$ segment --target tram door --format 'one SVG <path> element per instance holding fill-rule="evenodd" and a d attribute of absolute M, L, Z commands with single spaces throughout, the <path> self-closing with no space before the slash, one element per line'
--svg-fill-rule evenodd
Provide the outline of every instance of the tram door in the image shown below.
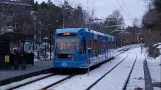
<path fill-rule="evenodd" d="M 94 40 L 94 45 L 95 43 L 94 47 L 95 51 L 95 57 L 98 57 L 98 44 L 97 40 Z"/>
<path fill-rule="evenodd" d="M 85 37 L 83 36 L 82 40 L 81 40 L 79 53 L 81 56 L 80 60 L 81 59 L 82 60 L 86 60 L 87 58 L 87 51 L 86 53 L 87 49 L 86 51 L 87 47 Z"/>

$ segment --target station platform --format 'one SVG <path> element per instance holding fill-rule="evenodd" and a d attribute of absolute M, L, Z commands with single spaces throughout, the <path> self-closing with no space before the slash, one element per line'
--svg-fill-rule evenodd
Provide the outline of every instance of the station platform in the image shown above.
<path fill-rule="evenodd" d="M 34 76 L 41 74 L 50 72 L 52 70 L 53 62 L 54 61 L 51 60 L 47 61 L 39 61 L 34 63 L 34 65 L 28 65 L 26 66 L 26 70 L 21 70 L 21 67 L 19 67 L 19 70 L 14 70 L 14 68 L 12 68 L 9 70 L 0 70 L 0 86 L 3 85 L 18 81 L 24 79 Z"/>

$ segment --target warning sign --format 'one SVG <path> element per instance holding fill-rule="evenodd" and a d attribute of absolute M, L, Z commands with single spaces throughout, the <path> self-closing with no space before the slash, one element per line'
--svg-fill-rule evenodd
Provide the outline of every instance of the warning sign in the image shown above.
<path fill-rule="evenodd" d="M 5 62 L 9 62 L 9 56 L 7 54 L 5 57 Z"/>

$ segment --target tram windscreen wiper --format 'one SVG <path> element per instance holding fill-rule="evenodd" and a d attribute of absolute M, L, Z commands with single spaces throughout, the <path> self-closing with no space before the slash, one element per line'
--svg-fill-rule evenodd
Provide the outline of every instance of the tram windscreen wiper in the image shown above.
<path fill-rule="evenodd" d="M 56 42 L 55 53 L 56 54 L 57 54 L 57 50 L 58 46 L 57 47 L 58 42 Z"/>
<path fill-rule="evenodd" d="M 77 55 L 77 46 L 75 44 L 75 51 Z"/>

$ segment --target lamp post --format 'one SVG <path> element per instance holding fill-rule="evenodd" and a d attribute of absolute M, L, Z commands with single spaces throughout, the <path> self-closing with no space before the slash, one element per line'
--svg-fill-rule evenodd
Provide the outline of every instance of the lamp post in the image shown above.
<path fill-rule="evenodd" d="M 45 61 L 46 59 L 46 45 L 48 37 L 46 36 L 44 37 L 45 43 Z"/>
<path fill-rule="evenodd" d="M 49 29 L 50 33 L 49 36 L 50 34 L 50 61 L 51 59 L 51 54 L 52 50 L 51 52 L 52 47 L 51 49 L 52 45 L 52 31 L 51 24 L 48 24 Z"/>

